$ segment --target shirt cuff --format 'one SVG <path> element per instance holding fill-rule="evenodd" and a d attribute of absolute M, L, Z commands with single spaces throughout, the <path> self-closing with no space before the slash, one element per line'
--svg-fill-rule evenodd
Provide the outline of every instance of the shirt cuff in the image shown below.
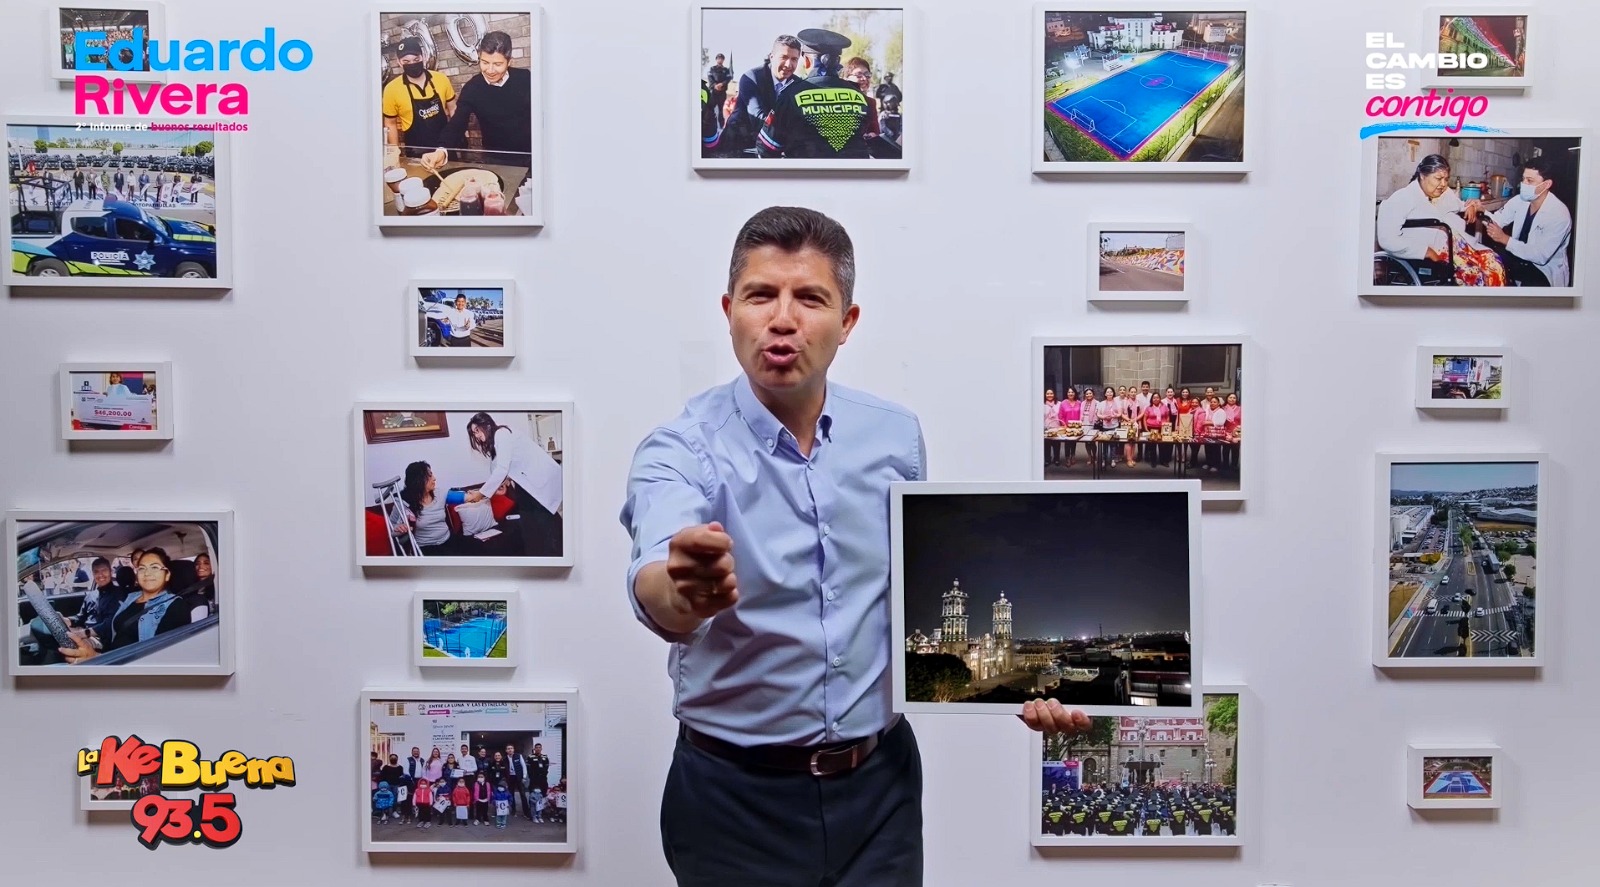
<path fill-rule="evenodd" d="M 670 544 L 670 540 L 658 545 L 643 554 L 632 562 L 627 573 L 626 584 L 628 597 L 637 619 L 649 630 L 669 643 L 693 645 L 699 642 L 708 631 L 711 623 L 710 619 L 703 620 L 694 630 L 684 633 L 667 631 L 652 618 L 639 601 L 634 590 L 637 577 L 643 568 L 651 564 L 666 561 Z"/>

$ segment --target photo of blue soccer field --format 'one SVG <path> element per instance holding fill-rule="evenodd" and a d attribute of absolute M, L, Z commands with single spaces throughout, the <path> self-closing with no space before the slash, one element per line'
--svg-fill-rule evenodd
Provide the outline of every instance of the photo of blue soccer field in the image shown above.
<path fill-rule="evenodd" d="M 503 600 L 430 600 L 423 602 L 422 641 L 424 658 L 489 659 L 504 659 L 507 655 L 507 603 Z"/>
<path fill-rule="evenodd" d="M 1049 162 L 1242 162 L 1244 140 L 1244 13 L 1201 12 L 1045 12 L 1044 17 L 1044 161 Z"/>

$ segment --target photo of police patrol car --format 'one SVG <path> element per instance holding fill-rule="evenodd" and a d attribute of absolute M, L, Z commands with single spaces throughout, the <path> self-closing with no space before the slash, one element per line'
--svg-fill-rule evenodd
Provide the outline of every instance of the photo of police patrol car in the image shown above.
<path fill-rule="evenodd" d="M 81 132 L 76 125 L 6 124 L 8 229 L 6 235 L 10 261 L 5 268 L 5 282 L 13 286 L 64 284 L 74 286 L 178 286 L 225 287 L 230 273 L 223 258 L 218 225 L 220 188 L 217 176 L 216 135 L 198 131 Z"/>

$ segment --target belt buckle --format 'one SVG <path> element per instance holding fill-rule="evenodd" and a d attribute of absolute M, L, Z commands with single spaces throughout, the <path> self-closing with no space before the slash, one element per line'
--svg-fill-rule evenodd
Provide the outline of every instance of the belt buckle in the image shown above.
<path fill-rule="evenodd" d="M 819 777 L 829 776 L 852 769 L 856 766 L 860 743 L 855 743 L 846 749 L 820 750 L 813 753 L 810 759 L 810 774 Z M 841 769 L 823 771 L 819 766 L 819 761 L 823 755 L 835 755 L 849 753 L 849 764 Z"/>

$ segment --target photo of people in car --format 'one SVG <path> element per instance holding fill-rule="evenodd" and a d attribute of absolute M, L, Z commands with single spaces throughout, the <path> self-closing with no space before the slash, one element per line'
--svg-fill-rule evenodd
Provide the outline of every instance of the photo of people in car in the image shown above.
<path fill-rule="evenodd" d="M 17 589 L 11 614 L 16 641 L 13 664 L 23 670 L 43 670 L 115 667 L 221 668 L 226 657 L 221 636 L 227 595 L 218 593 L 228 564 L 218 521 L 102 519 L 87 516 L 83 519 L 13 519 Z"/>

